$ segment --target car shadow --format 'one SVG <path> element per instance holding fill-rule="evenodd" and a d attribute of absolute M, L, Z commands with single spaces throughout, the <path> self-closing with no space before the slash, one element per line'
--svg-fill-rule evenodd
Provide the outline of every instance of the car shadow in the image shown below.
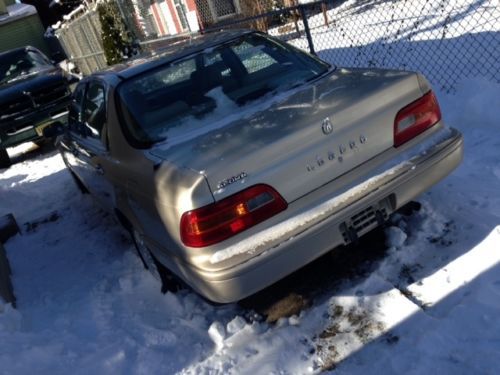
<path fill-rule="evenodd" d="M 473 77 L 483 77 L 492 81 L 500 82 L 500 49 L 491 47 L 485 48 L 499 43 L 500 39 L 499 34 L 494 32 L 480 32 L 472 34 L 469 33 L 456 37 L 421 40 L 400 39 L 391 41 L 380 39 L 374 42 L 359 46 L 335 48 L 331 48 L 331 44 L 340 43 L 344 44 L 343 40 L 331 35 L 331 30 L 325 30 L 314 35 L 318 56 L 338 67 L 348 67 L 397 69 L 417 71 L 423 73 L 433 86 L 443 92 L 455 92 L 457 84 L 463 79 Z M 417 36 L 413 35 L 407 38 Z"/>
<path fill-rule="evenodd" d="M 378 262 L 384 259 L 388 253 L 386 242 L 385 228 L 388 224 L 376 228 L 360 238 L 357 243 L 339 246 L 281 280 L 257 293 L 239 301 L 239 305 L 246 309 L 254 310 L 265 317 L 268 322 L 274 322 L 283 317 L 296 314 L 302 310 L 325 299 L 343 283 L 347 280 L 355 280 L 359 282 L 368 277 L 377 268 Z M 402 208 L 401 212 L 412 213 L 409 205 Z"/>
<path fill-rule="evenodd" d="M 459 287 L 428 308 L 420 308 L 397 324 L 386 330 L 380 330 L 379 334 L 363 343 L 360 347 L 344 356 L 339 356 L 334 336 L 332 342 L 316 347 L 322 350 L 322 371 L 334 373 L 365 374 L 369 362 L 370 373 L 402 373 L 406 371 L 417 373 L 424 373 L 432 366 L 439 366 L 439 373 L 495 373 L 495 369 L 500 367 L 500 357 L 494 354 L 498 347 L 498 325 L 496 317 L 498 313 L 497 303 L 487 302 L 491 298 L 495 301 L 500 293 L 500 264 L 496 263 Z M 377 320 L 367 312 L 367 320 L 373 322 Z M 377 307 L 365 306 L 367 311 Z M 491 323 L 484 323 L 491 318 Z M 419 359 L 413 361 L 408 358 Z M 412 331 L 416 336 L 411 335 Z"/>

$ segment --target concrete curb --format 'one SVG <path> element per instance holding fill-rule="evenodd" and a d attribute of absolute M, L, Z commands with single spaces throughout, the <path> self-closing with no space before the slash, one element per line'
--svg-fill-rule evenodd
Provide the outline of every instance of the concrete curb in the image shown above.
<path fill-rule="evenodd" d="M 19 229 L 15 220 L 12 214 L 9 214 L 0 218 L 0 296 L 6 303 L 11 303 L 14 308 L 16 305 L 16 300 L 10 278 L 11 274 L 11 269 L 6 254 L 3 243 L 16 234 L 19 233 Z"/>

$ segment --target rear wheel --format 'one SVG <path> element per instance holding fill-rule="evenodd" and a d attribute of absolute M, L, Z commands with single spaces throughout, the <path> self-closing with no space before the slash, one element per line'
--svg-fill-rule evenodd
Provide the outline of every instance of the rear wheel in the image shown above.
<path fill-rule="evenodd" d="M 7 168 L 11 165 L 11 161 L 7 151 L 6 149 L 0 149 L 0 168 Z"/>
<path fill-rule="evenodd" d="M 142 235 L 134 228 L 131 231 L 134 243 L 138 254 L 144 266 L 157 280 L 161 282 L 161 289 L 162 293 L 166 293 L 167 291 L 176 292 L 184 287 L 183 283 L 178 278 L 156 259 L 147 246 Z"/>

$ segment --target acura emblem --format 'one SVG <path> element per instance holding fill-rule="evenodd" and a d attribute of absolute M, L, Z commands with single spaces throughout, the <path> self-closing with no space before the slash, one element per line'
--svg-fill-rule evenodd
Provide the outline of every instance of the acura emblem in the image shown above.
<path fill-rule="evenodd" d="M 329 118 L 329 116 L 322 121 L 322 130 L 324 134 L 330 134 L 333 130 L 333 126 Z"/>

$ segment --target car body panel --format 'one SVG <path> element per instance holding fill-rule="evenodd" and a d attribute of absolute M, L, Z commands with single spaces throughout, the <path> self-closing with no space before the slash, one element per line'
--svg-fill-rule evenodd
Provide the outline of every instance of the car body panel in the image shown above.
<path fill-rule="evenodd" d="M 463 157 L 463 137 L 456 131 L 452 130 L 442 140 L 428 149 L 418 147 L 417 160 L 397 173 L 390 173 L 374 183 L 366 190 L 357 190 L 363 180 L 356 172 L 343 176 L 341 184 L 352 187 L 341 189 L 342 193 L 351 196 L 337 207 L 305 228 L 300 228 L 284 237 L 274 238 L 272 242 L 265 242 L 262 238 L 263 249 L 249 248 L 243 253 L 234 252 L 235 255 L 215 263 L 210 262 L 213 255 L 202 260 L 195 266 L 178 257 L 174 258 L 166 257 L 161 244 L 150 242 L 149 246 L 164 264 L 181 277 L 199 293 L 212 300 L 222 303 L 231 302 L 252 294 L 278 280 L 336 247 L 350 242 L 343 232 L 343 225 L 359 213 L 373 207 L 374 211 L 383 207 L 388 215 L 419 195 L 441 180 L 460 164 Z M 333 198 L 329 184 L 289 206 L 290 216 L 296 216 L 308 210 L 312 210 L 326 200 Z M 240 239 L 241 246 L 245 248 L 245 242 L 265 230 L 279 225 L 281 219 L 276 217 L 269 220 L 263 228 L 258 226 L 250 229 L 244 239 Z M 391 160 L 389 155 L 381 155 L 380 159 L 362 168 L 366 179 L 374 176 L 368 172 L 380 162 L 384 164 Z M 373 218 L 371 224 L 365 228 L 365 232 L 374 228 L 380 224 Z"/>
<path fill-rule="evenodd" d="M 89 141 L 79 118 L 70 120 L 69 129 L 59 144 L 66 164 L 101 202 L 128 228 L 135 228 L 158 260 L 204 296 L 216 302 L 231 302 L 252 294 L 316 258 L 336 246 L 347 243 L 377 226 L 393 212 L 447 175 L 460 163 L 463 148 L 461 134 L 439 122 L 397 149 L 393 145 L 394 120 L 398 111 L 430 90 L 430 85 L 421 74 L 373 69 L 336 69 L 315 80 L 280 94 L 262 106 L 220 126 L 211 127 L 196 136 L 143 148 L 132 146 L 125 132 L 117 91 L 122 81 L 170 61 L 169 55 L 163 61 L 161 57 L 133 66 L 96 74 L 80 83 L 79 88 L 95 80 L 106 87 L 106 119 L 99 136 Z M 248 187 L 263 183 L 270 185 L 282 195 L 288 204 L 287 209 L 264 221 L 219 243 L 199 248 L 184 246 L 180 236 L 180 219 L 185 212 L 206 206 Z M 370 221 L 357 228 L 360 212 L 369 212 Z M 322 125 L 328 116 L 332 127 L 326 133 Z M 329 159 L 329 152 L 335 153 L 335 158 Z M 228 34 L 219 40 L 229 40 Z M 221 181 L 229 181 L 222 188 Z"/>

